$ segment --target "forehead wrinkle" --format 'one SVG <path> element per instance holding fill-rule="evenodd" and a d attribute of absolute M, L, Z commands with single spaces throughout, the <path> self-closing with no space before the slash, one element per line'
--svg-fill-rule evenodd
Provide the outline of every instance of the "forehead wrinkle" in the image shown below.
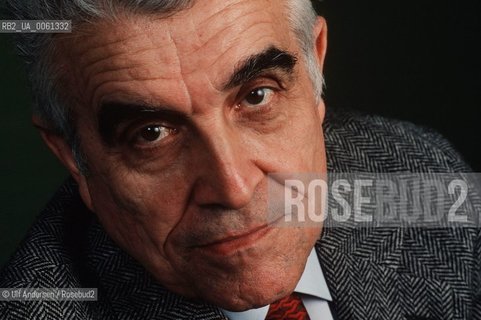
<path fill-rule="evenodd" d="M 154 77 L 149 78 L 133 79 L 129 76 L 128 79 L 114 79 L 116 80 L 107 79 L 99 83 L 94 89 L 90 99 L 89 100 L 89 105 L 93 106 L 99 91 L 100 90 L 105 86 L 109 84 L 118 84 L 130 82 L 130 83 L 145 82 L 152 82 L 162 80 L 170 80 L 170 78 Z M 147 84 L 143 83 L 142 85 L 145 89 L 146 85 Z"/>
<path fill-rule="evenodd" d="M 259 7 L 254 5 L 258 5 L 261 1 L 265 3 L 271 1 L 259 0 L 246 0 L 238 1 L 234 0 L 229 2 L 223 7 L 219 9 L 207 16 L 204 10 L 198 10 L 198 18 L 196 21 L 196 25 L 198 25 L 200 30 L 209 28 L 211 23 L 218 18 L 222 21 L 230 20 L 234 22 L 236 17 L 244 17 L 248 15 L 250 10 L 253 13 L 259 13 Z M 270 12 L 272 15 L 272 10 L 264 10 L 266 7 L 266 5 L 262 5 L 263 12 Z M 241 10 L 237 10 L 236 6 L 241 8 Z M 227 0 L 224 1 L 224 3 L 228 1 Z M 277 6 L 273 7 L 277 9 Z"/>
<path fill-rule="evenodd" d="M 102 76 L 111 72 L 119 72 L 128 70 L 133 68 L 137 68 L 141 66 L 138 65 L 134 65 L 130 66 L 127 66 L 119 68 L 115 67 L 116 68 L 111 68 L 105 69 L 99 72 L 95 73 L 95 75 L 97 78 L 102 77 Z M 93 81 L 92 76 L 91 78 L 89 74 L 87 83 L 86 88 L 88 90 Z"/>
<path fill-rule="evenodd" d="M 168 33 L 167 33 L 169 41 L 172 43 L 175 50 L 176 54 L 172 55 L 176 59 L 175 63 L 179 68 L 179 72 L 182 78 L 183 79 L 179 82 L 181 87 L 179 89 L 179 93 L 184 91 L 184 97 L 187 102 L 188 107 L 191 111 L 192 109 L 192 104 L 193 102 L 186 83 L 185 84 L 184 73 L 184 67 L 182 62 L 180 58 L 179 52 L 182 52 L 179 50 L 179 46 L 176 40 L 172 35 L 172 27 L 173 27 L 170 23 L 168 26 Z M 160 56 L 160 51 L 159 54 Z"/>
<path fill-rule="evenodd" d="M 97 95 L 98 91 L 102 89 L 107 83 L 112 82 L 105 78 L 108 72 L 120 71 L 116 74 L 120 74 L 122 70 L 126 71 L 130 70 L 134 71 L 143 66 L 143 62 L 132 65 L 132 59 L 128 59 L 131 55 L 135 59 L 139 54 L 145 52 L 147 57 L 150 50 L 154 52 L 150 57 L 155 57 L 155 52 L 157 45 L 152 38 L 144 34 L 138 37 L 138 33 L 143 29 L 138 27 L 134 35 L 123 39 L 119 39 L 102 46 L 96 46 L 94 52 L 89 55 L 88 49 L 82 51 L 87 53 L 87 57 L 83 57 L 83 61 L 87 61 L 88 56 L 96 55 L 100 57 L 89 62 L 80 68 L 81 76 L 83 79 L 86 91 L 93 94 L 88 98 L 91 104 Z M 152 77 L 147 68 L 142 69 L 147 73 L 148 77 L 139 77 L 140 72 L 135 72 L 124 73 L 124 78 L 116 82 L 125 82 L 124 79 L 137 78 L 136 81 L 147 80 L 154 80 L 171 79 L 160 75 Z M 135 48 L 139 46 L 144 48 L 134 51 L 129 50 L 130 47 Z M 120 27 L 123 25 L 119 23 L 113 27 Z M 92 88 L 96 82 L 100 83 L 96 87 Z M 166 61 L 165 57 L 160 56 L 160 59 Z M 97 71 L 99 65 L 103 70 Z M 149 61 L 155 61 L 155 58 L 151 58 Z M 126 43 L 123 45 L 119 45 L 119 43 Z M 135 39 L 131 41 L 125 39 Z M 144 20 L 143 23 L 149 23 Z M 102 68 L 102 63 L 105 66 Z M 135 73 L 136 75 L 132 76 Z"/>
<path fill-rule="evenodd" d="M 183 51 L 185 55 L 193 54 L 197 53 L 204 48 L 210 43 L 222 37 L 223 32 L 226 32 L 239 24 L 239 18 L 246 20 L 246 18 L 259 12 L 251 6 L 246 6 L 246 1 L 235 1 L 227 4 L 219 9 L 219 6 L 215 6 L 216 11 L 207 15 L 202 5 L 197 5 L 190 9 L 180 13 L 172 18 L 171 25 L 175 26 L 172 32 L 177 40 L 178 47 L 182 46 Z M 247 7 L 248 10 L 233 10 L 234 7 Z M 188 20 L 190 29 L 185 27 Z M 213 30 L 210 35 L 206 30 Z M 186 37 L 185 45 L 181 43 Z M 195 41 L 192 39 L 195 34 Z M 197 4 L 203 4 L 199 1 Z M 235 31 L 229 34 L 235 34 Z M 246 31 L 245 27 L 242 32 Z"/>
<path fill-rule="evenodd" d="M 147 37 L 146 35 L 151 21 L 148 16 L 127 16 L 122 20 L 117 20 L 113 22 L 100 22 L 92 26 L 90 25 L 84 29 L 92 30 L 86 36 L 86 43 L 80 46 L 73 45 L 74 54 L 80 57 L 80 61 L 91 60 L 97 61 L 106 55 L 115 56 L 122 52 L 128 53 L 132 53 L 129 48 L 145 47 Z M 138 20 L 142 23 L 139 27 Z M 145 49 L 140 49 L 139 52 Z M 95 29 L 93 26 L 97 26 Z"/>
<path fill-rule="evenodd" d="M 78 71 L 78 74 L 84 87 L 84 90 L 88 91 L 91 84 L 95 79 L 94 78 L 99 74 L 104 73 L 104 71 L 113 71 L 117 69 L 121 70 L 122 69 L 129 66 L 125 65 L 118 65 L 117 62 L 112 60 L 118 56 L 122 56 L 123 52 L 112 53 L 112 51 L 108 51 L 92 60 L 87 57 L 81 57 L 77 63 L 75 64 Z M 71 61 L 72 65 L 74 63 L 72 59 Z"/>
<path fill-rule="evenodd" d="M 120 67 L 114 62 L 109 60 L 113 57 L 109 56 L 99 61 L 95 62 L 91 64 L 81 68 L 80 74 L 83 81 L 83 85 L 90 104 L 94 101 L 94 97 L 100 86 L 110 81 L 108 75 L 110 73 L 112 78 L 114 74 L 118 76 L 123 71 L 138 67 L 135 65 L 127 65 Z M 111 61 L 100 70 L 93 68 L 93 65 L 100 63 L 106 61 Z M 106 80 L 102 80 L 104 74 L 107 78 Z"/>
<path fill-rule="evenodd" d="M 182 57 L 187 57 L 188 59 L 192 57 L 201 57 L 205 56 L 204 61 L 211 60 L 208 65 L 203 67 L 205 69 L 211 69 L 215 64 L 219 62 L 220 57 L 225 55 L 239 47 L 237 45 L 243 34 L 248 32 L 263 25 L 272 26 L 272 22 L 268 20 L 261 20 L 251 24 L 246 28 L 244 28 L 242 33 L 238 33 L 233 37 L 226 37 L 224 33 L 231 34 L 233 33 L 228 31 L 232 28 L 232 25 L 226 25 L 200 46 L 196 47 L 191 51 L 182 54 Z M 214 46 L 210 51 L 217 52 L 223 50 L 224 52 L 218 55 L 217 59 L 211 59 L 212 54 L 199 54 L 200 51 L 204 50 L 209 52 L 209 46 Z M 250 44 L 250 48 L 255 43 L 270 37 L 270 32 L 265 32 L 265 35 L 262 35 Z M 182 75 L 189 75 L 198 71 L 196 66 L 190 70 L 182 69 Z M 223 40 L 221 45 L 218 44 L 218 39 Z M 177 41 L 174 40 L 176 44 L 177 46 Z"/>
<path fill-rule="evenodd" d="M 220 37 L 224 34 L 222 33 L 231 27 L 231 26 L 228 25 L 219 30 L 210 38 L 206 40 L 201 44 L 200 43 L 196 46 L 195 46 L 193 50 L 187 52 L 183 55 L 189 56 L 187 55 L 193 55 L 204 49 L 209 46 L 211 41 L 215 41 L 218 38 L 222 38 Z M 196 31 L 196 35 L 198 40 L 200 40 L 200 37 L 198 33 L 198 31 Z"/>
<path fill-rule="evenodd" d="M 169 33 L 171 39 L 177 51 L 176 59 L 178 59 L 178 63 L 180 70 L 181 79 L 179 82 L 179 93 L 181 90 L 185 93 L 185 97 L 186 105 L 188 109 L 185 113 L 191 114 L 195 114 L 201 110 L 196 110 L 195 105 L 200 101 L 194 101 L 193 96 L 196 96 L 197 90 L 204 90 L 199 96 L 206 96 L 205 93 L 209 87 L 214 91 L 218 92 L 206 73 L 199 72 L 198 69 L 187 70 L 181 58 L 180 53 L 182 50 L 178 48 L 183 44 L 179 44 L 178 40 Z M 197 73 L 202 76 L 202 79 L 195 77 L 188 82 L 186 78 Z M 188 56 L 187 63 L 189 63 L 189 59 L 193 56 L 185 54 L 181 57 Z M 204 65 L 202 71 L 208 69 Z M 201 84 L 199 86 L 199 79 Z M 174 28 L 176 26 L 170 26 Z"/>
<path fill-rule="evenodd" d="M 127 69 L 137 68 L 141 68 L 144 66 L 140 63 L 133 63 L 131 59 L 128 58 L 131 56 L 136 56 L 138 57 L 140 53 L 148 52 L 156 49 L 150 48 L 146 48 L 131 52 L 127 50 L 126 52 L 120 52 L 113 55 L 106 54 L 106 56 L 96 61 L 95 60 L 88 64 L 82 67 L 84 76 L 83 75 L 84 81 L 87 79 L 86 84 L 86 88 L 88 88 L 93 80 L 94 76 L 98 76 L 104 74 L 108 72 L 121 71 Z M 100 64 L 101 68 L 103 63 L 103 67 L 97 72 L 95 71 Z M 120 59 L 125 55 L 126 59 Z"/>
<path fill-rule="evenodd" d="M 111 59 L 119 56 L 123 54 L 128 54 L 132 55 L 146 51 L 153 48 L 143 48 L 133 52 L 125 47 L 140 47 L 135 43 L 142 44 L 142 40 L 146 37 L 142 36 L 141 38 L 137 37 L 134 39 L 139 40 L 132 43 L 127 40 L 121 40 L 101 46 L 95 48 L 91 50 L 85 50 L 83 54 L 77 54 L 77 56 L 80 56 L 79 62 L 82 63 L 86 62 L 86 64 L 82 67 L 87 68 L 96 63 L 101 62 L 107 59 Z M 123 43 L 123 45 L 118 45 L 119 43 Z"/>
<path fill-rule="evenodd" d="M 236 2 L 232 3 L 230 3 L 218 10 L 211 14 L 207 16 L 204 14 L 198 15 L 200 19 L 196 20 L 195 23 L 199 28 L 206 28 L 213 20 L 215 21 L 218 16 L 222 15 L 221 21 L 222 20 L 226 20 L 226 16 L 224 15 L 225 11 L 229 10 L 229 11 L 233 8 L 240 5 L 242 3 Z M 198 10 L 203 13 L 202 10 Z M 203 25 L 207 23 L 207 26 Z"/>
<path fill-rule="evenodd" d="M 174 45 L 177 52 L 176 59 L 177 57 L 177 62 L 180 69 L 180 73 L 183 80 L 179 82 L 181 87 L 180 89 L 179 87 L 179 92 L 183 92 L 190 110 L 192 110 L 193 104 L 192 98 L 190 94 L 189 95 L 189 90 L 185 81 L 185 77 L 186 73 L 185 73 L 183 64 L 178 54 L 179 50 L 176 42 L 174 38 L 170 37 Z M 169 35 L 171 36 L 170 32 Z"/>
<path fill-rule="evenodd" d="M 219 48 L 218 41 L 223 39 L 222 43 L 223 45 L 227 42 L 231 43 L 240 39 L 238 38 L 243 35 L 241 34 L 236 35 L 238 36 L 230 38 L 225 36 L 225 33 L 232 34 L 232 30 L 233 25 L 227 25 L 216 32 L 199 47 L 195 48 L 192 52 L 189 52 L 189 54 L 195 54 L 209 46 L 213 45 L 212 42 L 215 43 L 216 48 L 217 49 L 213 51 L 218 51 L 218 46 Z M 257 21 L 256 23 L 252 24 L 248 27 L 243 29 L 242 32 L 243 33 L 247 32 L 254 28 L 264 25 L 271 25 L 271 22 L 266 20 L 267 21 Z"/>
<path fill-rule="evenodd" d="M 200 25 L 199 24 L 198 30 L 206 30 L 215 29 L 216 31 L 213 35 L 209 35 L 208 38 L 203 40 L 204 44 L 209 42 L 220 33 L 224 32 L 228 29 L 243 29 L 238 31 L 246 32 L 246 30 L 240 21 L 247 21 L 253 15 L 259 15 L 258 11 L 253 8 L 250 10 L 242 12 L 240 11 L 236 11 L 230 15 L 227 14 L 226 16 L 234 16 L 227 19 L 223 16 L 223 20 L 230 20 L 231 22 L 225 24 L 225 25 L 221 30 L 216 30 L 219 28 L 212 27 L 212 29 L 210 25 L 219 23 L 214 19 L 206 21 Z M 261 21 L 257 21 L 253 24 L 261 24 L 261 22 L 265 22 L 270 24 L 273 22 L 265 16 Z M 203 26 L 204 23 L 207 26 Z M 224 12 L 219 12 L 220 14 Z"/>
<path fill-rule="evenodd" d="M 106 20 L 98 17 L 93 23 L 84 23 L 74 32 L 83 34 L 86 38 L 87 49 L 78 53 L 82 55 L 87 51 L 93 51 L 104 47 L 118 44 L 120 42 L 127 42 L 133 39 L 141 41 L 145 36 L 145 28 L 139 27 L 138 22 L 139 20 L 144 23 L 148 23 L 154 21 L 155 15 L 138 13 L 125 11 L 122 11 L 120 15 L 113 20 Z M 107 37 L 98 37 L 99 33 L 103 33 Z"/>
<path fill-rule="evenodd" d="M 130 40 L 139 38 L 139 34 L 133 34 L 125 37 L 116 38 L 109 42 L 101 42 L 105 40 L 100 40 L 97 36 L 97 34 L 93 34 L 89 33 L 80 37 L 86 37 L 86 41 L 84 44 L 75 54 L 82 57 L 86 55 L 88 51 L 93 55 L 96 51 L 104 49 L 104 48 L 116 45 L 121 42 L 125 42 Z M 115 27 L 121 23 L 119 22 L 110 26 L 110 28 L 115 29 Z M 98 29 L 94 30 L 98 33 L 102 26 Z M 89 46 L 89 42 L 93 44 L 93 46 Z"/>

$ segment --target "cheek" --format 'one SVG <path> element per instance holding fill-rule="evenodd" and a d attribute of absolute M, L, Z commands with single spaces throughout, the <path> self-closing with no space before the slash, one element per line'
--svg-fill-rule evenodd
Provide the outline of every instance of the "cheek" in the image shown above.
<path fill-rule="evenodd" d="M 153 177 L 134 174 L 118 174 L 120 170 L 116 169 L 117 175 L 112 173 L 107 176 L 97 176 L 89 179 L 89 190 L 91 195 L 94 210 L 109 234 L 113 238 L 131 253 L 135 251 L 136 255 L 144 251 L 147 243 L 161 252 L 168 236 L 183 217 L 184 204 L 188 196 L 186 186 L 183 179 L 171 179 L 167 182 L 160 177 Z"/>
<path fill-rule="evenodd" d="M 322 125 L 320 118 L 314 107 L 309 106 L 306 108 L 294 108 L 290 111 L 289 118 L 289 122 L 274 136 L 268 142 L 267 146 L 268 150 L 263 153 L 266 154 L 275 155 L 275 157 L 269 157 L 270 161 L 278 161 L 278 168 L 273 172 L 288 172 L 292 173 L 309 172 L 316 172 L 323 171 L 325 158 L 325 152 Z"/>
<path fill-rule="evenodd" d="M 292 120 L 291 125 L 292 126 L 290 138 L 289 140 L 294 151 L 291 156 L 302 162 L 303 168 L 308 171 L 315 169 L 318 165 L 324 161 L 325 156 L 323 132 L 322 129 L 322 120 L 317 109 L 314 105 L 314 103 L 309 103 L 306 109 L 295 109 L 294 113 L 291 117 Z"/>

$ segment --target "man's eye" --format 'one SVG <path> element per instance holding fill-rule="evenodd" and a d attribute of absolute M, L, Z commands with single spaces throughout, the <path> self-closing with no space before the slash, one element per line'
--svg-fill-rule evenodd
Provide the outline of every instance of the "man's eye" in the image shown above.
<path fill-rule="evenodd" d="M 139 143 L 151 143 L 159 141 L 173 134 L 177 133 L 176 129 L 170 128 L 164 126 L 158 125 L 151 125 L 142 128 L 138 133 L 135 139 Z"/>
<path fill-rule="evenodd" d="M 242 104 L 248 107 L 255 107 L 262 106 L 267 104 L 272 100 L 274 93 L 275 93 L 273 89 L 268 88 L 264 87 L 265 88 L 257 88 L 251 91 L 247 94 L 242 102 Z"/>

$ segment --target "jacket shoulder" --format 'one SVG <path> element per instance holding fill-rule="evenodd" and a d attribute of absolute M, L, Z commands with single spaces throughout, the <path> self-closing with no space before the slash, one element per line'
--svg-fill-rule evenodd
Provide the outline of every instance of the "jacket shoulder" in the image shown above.
<path fill-rule="evenodd" d="M 329 171 L 349 172 L 471 172 L 470 168 L 464 161 L 461 156 L 445 138 L 434 130 L 412 124 L 408 122 L 390 119 L 374 115 L 365 114 L 345 109 L 328 109 L 324 123 L 324 128 L 328 167 Z"/>

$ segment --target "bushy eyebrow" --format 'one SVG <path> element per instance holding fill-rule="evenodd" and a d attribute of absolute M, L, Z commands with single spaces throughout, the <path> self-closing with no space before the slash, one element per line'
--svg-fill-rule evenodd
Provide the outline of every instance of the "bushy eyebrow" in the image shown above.
<path fill-rule="evenodd" d="M 280 49 L 274 46 L 272 46 L 267 49 L 259 53 L 250 56 L 238 65 L 234 71 L 231 77 L 223 87 L 224 91 L 246 83 L 267 70 L 279 69 L 290 75 L 294 72 L 294 68 L 297 62 L 297 58 L 292 54 L 286 51 Z"/>

